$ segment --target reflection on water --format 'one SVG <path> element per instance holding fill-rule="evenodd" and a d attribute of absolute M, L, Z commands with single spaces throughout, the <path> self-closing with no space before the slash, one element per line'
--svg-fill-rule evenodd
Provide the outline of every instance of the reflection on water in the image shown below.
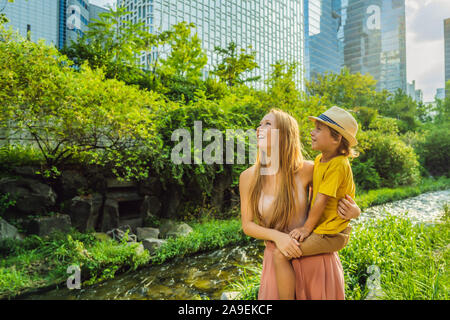
<path fill-rule="evenodd" d="M 213 252 L 199 254 L 188 257 L 175 259 L 170 262 L 160 265 L 147 267 L 129 274 L 123 274 L 103 283 L 78 290 L 59 289 L 28 297 L 28 299 L 192 299 L 199 298 L 220 299 L 222 292 L 226 290 L 229 281 L 236 279 L 244 272 L 240 266 L 249 266 L 262 261 L 264 246 L 263 241 L 254 241 L 250 244 L 243 246 L 230 246 Z M 382 216 L 389 212 L 395 215 L 402 215 L 406 210 L 413 221 L 430 222 L 435 222 L 443 216 L 443 205 L 450 202 L 450 190 L 442 191 L 426 193 L 416 197 L 369 208 L 362 213 L 360 219 L 351 223 L 363 223 L 374 216 Z"/>

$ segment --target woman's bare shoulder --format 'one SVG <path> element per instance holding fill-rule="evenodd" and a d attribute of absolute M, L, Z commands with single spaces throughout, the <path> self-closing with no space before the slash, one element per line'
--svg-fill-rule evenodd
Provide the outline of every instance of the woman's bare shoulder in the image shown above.
<path fill-rule="evenodd" d="M 241 172 L 239 182 L 242 183 L 246 183 L 253 174 L 256 167 L 257 166 L 253 165 L 252 166 Z"/>
<path fill-rule="evenodd" d="M 310 160 L 306 160 L 303 162 L 303 166 L 302 169 L 304 174 L 312 174 L 312 173 L 314 169 L 314 162 Z"/>
<path fill-rule="evenodd" d="M 305 185 L 309 183 L 310 183 L 311 179 L 312 181 L 314 164 L 313 162 L 309 160 L 305 160 L 301 169 L 297 172 L 297 176 L 301 179 L 303 180 Z"/>

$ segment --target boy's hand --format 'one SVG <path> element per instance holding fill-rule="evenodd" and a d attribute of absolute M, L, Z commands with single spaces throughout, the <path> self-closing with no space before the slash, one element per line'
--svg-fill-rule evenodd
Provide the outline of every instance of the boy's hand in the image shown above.
<path fill-rule="evenodd" d="M 289 234 L 291 237 L 301 242 L 308 237 L 311 233 L 311 231 L 310 231 L 304 227 L 300 227 L 292 230 Z"/>

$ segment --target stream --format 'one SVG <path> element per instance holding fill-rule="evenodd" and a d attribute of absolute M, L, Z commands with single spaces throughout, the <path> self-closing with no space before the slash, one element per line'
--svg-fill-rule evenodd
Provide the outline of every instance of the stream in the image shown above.
<path fill-rule="evenodd" d="M 237 279 L 245 272 L 243 266 L 252 266 L 263 261 L 264 242 L 255 240 L 244 246 L 230 246 L 212 252 L 202 253 L 187 257 L 177 258 L 161 265 L 155 265 L 143 268 L 135 272 L 122 274 L 102 283 L 77 290 L 62 288 L 26 297 L 25 299 L 61 299 L 65 300 L 78 299 L 88 300 L 119 299 L 148 300 L 193 299 L 220 299 L 222 292 L 229 290 L 229 282 Z M 430 192 L 415 197 L 371 207 L 363 211 L 359 219 L 351 222 L 357 224 L 374 217 L 382 217 L 389 212 L 394 215 L 407 215 L 413 222 L 436 223 L 441 219 L 444 213 L 443 206 L 450 203 L 450 190 Z"/>

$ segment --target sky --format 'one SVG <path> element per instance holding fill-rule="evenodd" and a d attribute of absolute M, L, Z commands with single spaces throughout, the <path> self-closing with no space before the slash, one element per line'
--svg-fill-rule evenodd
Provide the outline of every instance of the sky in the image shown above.
<path fill-rule="evenodd" d="M 424 102 L 433 101 L 436 93 L 436 88 L 444 88 L 444 50 L 443 27 L 443 20 L 450 17 L 450 0 L 406 0 L 406 45 L 407 67 L 407 80 L 410 84 L 414 79 L 416 82 L 416 89 L 422 89 L 424 97 Z M 96 4 L 102 6 L 115 3 L 117 0 L 90 0 L 90 3 Z"/>

